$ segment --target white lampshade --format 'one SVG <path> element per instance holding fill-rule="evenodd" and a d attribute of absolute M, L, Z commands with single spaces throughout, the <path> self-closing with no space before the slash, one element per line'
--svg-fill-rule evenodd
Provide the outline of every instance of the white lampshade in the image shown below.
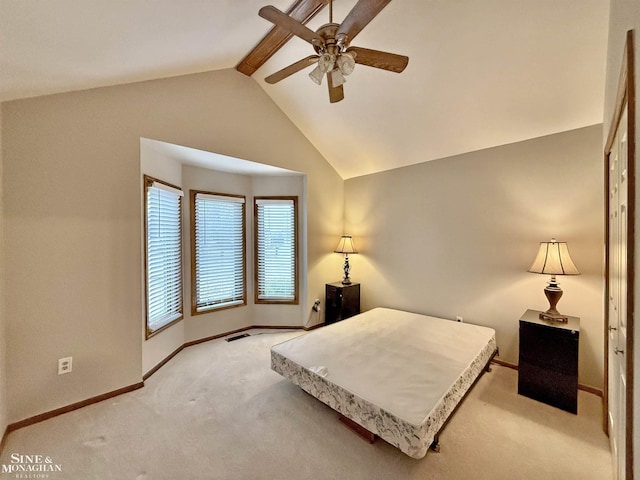
<path fill-rule="evenodd" d="M 557 242 L 554 238 L 549 242 L 540 242 L 539 250 L 528 272 L 553 275 L 579 275 L 580 272 L 575 265 L 569 253 L 568 247 L 566 242 Z"/>
<path fill-rule="evenodd" d="M 347 235 L 343 235 L 340 240 L 338 245 L 334 251 L 335 253 L 352 254 L 357 254 L 358 252 L 355 247 L 352 237 Z"/>

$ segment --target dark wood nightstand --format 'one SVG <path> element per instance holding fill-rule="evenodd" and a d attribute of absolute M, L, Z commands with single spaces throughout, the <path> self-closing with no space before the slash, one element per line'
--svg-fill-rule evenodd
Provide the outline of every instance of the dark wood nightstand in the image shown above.
<path fill-rule="evenodd" d="M 519 336 L 519 354 L 518 393 L 528 397 L 548 404 L 575 414 L 577 410 L 578 364 L 579 340 L 580 326 L 578 317 L 569 317 L 567 323 L 548 322 L 539 318 L 540 311 L 534 310 L 527 310 L 520 319 Z"/>
<path fill-rule="evenodd" d="M 331 324 L 350 317 L 360 313 L 360 283 L 354 283 L 345 285 L 340 282 L 326 284 L 325 299 L 326 297 L 325 324 Z"/>

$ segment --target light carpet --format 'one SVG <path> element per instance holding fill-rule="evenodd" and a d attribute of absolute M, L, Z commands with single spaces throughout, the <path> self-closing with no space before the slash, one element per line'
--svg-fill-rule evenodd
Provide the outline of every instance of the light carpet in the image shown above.
<path fill-rule="evenodd" d="M 517 395 L 517 371 L 495 365 L 479 380 L 440 436 L 441 453 L 429 452 L 424 459 L 414 460 L 380 439 L 370 445 L 339 422 L 337 413 L 270 370 L 269 347 L 301 332 L 258 333 L 229 343 L 220 339 L 187 348 L 147 380 L 144 388 L 10 433 L 0 461 L 1 465 L 11 465 L 11 454 L 43 455 L 62 471 L 47 473 L 48 477 L 20 477 L 15 473 L 0 473 L 0 479 L 14 478 L 152 480 L 208 479 L 277 480 L 334 479 L 348 480 L 367 479 L 403 480 L 408 479 L 452 480 L 479 479 L 554 479 L 607 480 L 613 478 L 608 440 L 601 428 L 601 398 L 580 390 L 578 416 Z"/>

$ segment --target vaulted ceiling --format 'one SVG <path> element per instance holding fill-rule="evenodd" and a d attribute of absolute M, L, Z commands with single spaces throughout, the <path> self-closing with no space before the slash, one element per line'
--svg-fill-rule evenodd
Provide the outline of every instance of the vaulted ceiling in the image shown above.
<path fill-rule="evenodd" d="M 358 35 L 354 45 L 406 55 L 411 59 L 404 73 L 396 74 L 358 64 L 344 86 L 345 100 L 330 105 L 326 86 L 316 86 L 307 76 L 312 66 L 274 85 L 266 84 L 262 78 L 313 53 L 311 45 L 294 36 L 252 75 L 254 79 L 344 178 L 352 177 L 602 123 L 609 1 L 597 0 L 394 0 Z M 259 8 L 270 3 L 285 12 L 294 0 L 19 0 L 0 0 L 0 101 L 234 67 L 274 26 L 258 16 Z M 334 0 L 333 17 L 339 24 L 357 0 Z M 328 22 L 329 14 L 327 7 L 306 24 L 313 30 Z"/>

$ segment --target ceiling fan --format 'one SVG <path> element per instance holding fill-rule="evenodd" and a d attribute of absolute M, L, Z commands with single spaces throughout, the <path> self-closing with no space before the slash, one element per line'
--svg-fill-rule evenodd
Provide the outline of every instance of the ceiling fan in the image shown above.
<path fill-rule="evenodd" d="M 266 83 L 274 84 L 307 67 L 316 64 L 309 77 L 320 86 L 325 75 L 327 79 L 330 103 L 340 102 L 344 97 L 343 85 L 346 81 L 344 77 L 353 72 L 356 63 L 398 73 L 402 72 L 408 64 L 409 57 L 350 45 L 355 36 L 392 0 L 359 0 L 340 25 L 333 22 L 332 0 L 329 1 L 329 23 L 323 25 L 315 32 L 285 13 L 272 6 L 262 7 L 259 11 L 260 16 L 288 32 L 312 44 L 316 54 L 308 56 L 284 68 L 265 78 Z"/>

